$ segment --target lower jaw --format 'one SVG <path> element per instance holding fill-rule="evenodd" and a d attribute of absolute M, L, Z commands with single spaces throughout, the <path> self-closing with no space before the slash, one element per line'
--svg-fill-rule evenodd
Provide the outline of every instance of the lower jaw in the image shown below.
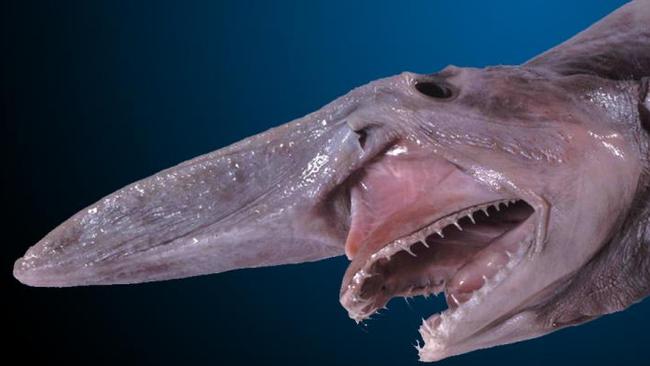
<path fill-rule="evenodd" d="M 445 289 L 446 296 L 448 301 L 448 309 L 440 313 L 431 316 L 423 322 L 419 329 L 424 345 L 416 347 L 422 360 L 435 360 L 445 348 L 451 344 L 468 337 L 480 331 L 491 322 L 508 314 L 502 311 L 496 316 L 491 316 L 486 320 L 484 325 L 475 326 L 476 322 L 471 322 L 471 330 L 466 322 L 467 318 L 479 311 L 481 306 L 503 282 L 507 280 L 514 268 L 518 266 L 532 251 L 535 246 L 534 228 L 536 223 L 536 215 L 533 213 L 515 228 L 512 232 L 520 235 L 511 245 L 501 248 L 507 255 L 507 261 L 488 277 L 483 277 L 483 283 L 473 291 L 468 292 L 466 287 L 462 291 L 450 289 L 448 283 Z M 350 287 L 342 294 L 341 301 L 353 319 L 360 321 L 370 316 L 377 308 L 359 312 L 357 307 L 349 307 L 345 305 L 362 299 L 358 299 L 354 290 L 358 290 L 363 282 L 373 274 L 361 270 L 356 273 L 351 282 L 357 286 Z M 384 248 L 373 254 L 372 260 L 393 255 L 390 249 Z M 433 287 L 414 295 L 427 295 L 433 293 L 440 292 L 444 286 L 438 286 L 437 289 Z M 456 273 L 447 280 L 451 283 L 460 274 Z M 376 305 L 382 307 L 385 303 Z"/>
<path fill-rule="evenodd" d="M 485 330 L 485 326 L 476 326 L 476 322 L 472 322 L 474 326 L 470 328 L 465 321 L 470 315 L 476 315 L 476 311 L 480 311 L 485 302 L 500 285 L 507 280 L 513 271 L 529 254 L 534 246 L 534 235 L 529 233 L 519 245 L 518 249 L 513 252 L 508 263 L 494 275 L 486 280 L 482 287 L 468 295 L 465 301 L 455 306 L 451 305 L 447 310 L 431 315 L 428 319 L 423 319 L 419 332 L 424 344 L 416 346 L 421 361 L 435 361 L 440 357 L 440 353 L 453 344 L 461 341 L 481 331 Z M 498 318 L 502 318 L 517 309 L 501 309 L 501 313 L 484 320 L 486 326 Z"/>

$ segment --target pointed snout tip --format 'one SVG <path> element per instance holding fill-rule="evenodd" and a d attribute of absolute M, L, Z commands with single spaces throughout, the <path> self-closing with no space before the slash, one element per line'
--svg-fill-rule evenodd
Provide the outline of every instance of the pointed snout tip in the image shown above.
<path fill-rule="evenodd" d="M 19 258 L 14 262 L 13 269 L 13 277 L 21 283 L 31 287 L 65 287 L 78 286 L 84 284 L 84 280 L 88 274 L 88 270 L 80 266 L 76 265 L 74 261 L 75 255 L 74 251 L 68 251 L 61 249 L 63 239 L 59 236 L 50 234 L 27 249 L 23 256 Z"/>
<path fill-rule="evenodd" d="M 53 285 L 48 285 L 47 282 L 39 272 L 37 268 L 33 268 L 25 258 L 21 257 L 15 261 L 13 268 L 13 275 L 16 280 L 25 285 L 32 287 L 50 287 Z"/>
<path fill-rule="evenodd" d="M 31 286 L 38 286 L 38 281 L 33 281 L 35 280 L 30 275 L 30 271 L 27 263 L 22 256 L 16 260 L 13 267 L 13 274 L 14 278 L 24 285 Z"/>
<path fill-rule="evenodd" d="M 34 261 L 27 258 L 28 254 L 16 260 L 13 267 L 13 275 L 16 280 L 25 285 L 32 287 L 67 287 L 71 286 L 59 272 L 55 269 L 50 268 L 46 265 L 37 265 Z"/>

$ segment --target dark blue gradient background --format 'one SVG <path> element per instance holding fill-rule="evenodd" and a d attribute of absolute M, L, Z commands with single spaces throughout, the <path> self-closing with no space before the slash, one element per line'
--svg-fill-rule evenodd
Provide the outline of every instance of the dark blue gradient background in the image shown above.
<path fill-rule="evenodd" d="M 2 272 L 2 328 L 5 336 L 3 360 L 14 354 L 20 363 L 44 359 L 50 364 L 162 364 L 396 365 L 416 364 L 414 344 L 420 319 L 441 308 L 441 301 L 415 299 L 410 306 L 399 299 L 366 327 L 354 325 L 338 303 L 338 289 L 348 261 L 343 257 L 309 264 L 250 270 L 145 285 L 60 289 L 35 289 L 19 285 L 10 275 L 14 260 L 55 226 L 80 209 L 128 183 L 199 154 L 205 153 L 308 113 L 363 83 L 407 70 L 428 74 L 449 65 L 476 66 L 520 63 L 580 31 L 625 2 L 615 1 L 301 1 L 84 1 L 2 2 L 1 9 L 3 209 Z M 650 305 L 647 301 L 627 311 L 531 341 L 487 350 L 445 360 L 442 365 L 494 364 L 507 365 L 579 365 L 644 364 L 648 359 Z"/>

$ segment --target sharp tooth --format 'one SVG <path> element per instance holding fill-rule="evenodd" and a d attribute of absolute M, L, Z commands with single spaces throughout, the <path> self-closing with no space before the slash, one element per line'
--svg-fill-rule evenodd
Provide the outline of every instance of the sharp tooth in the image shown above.
<path fill-rule="evenodd" d="M 495 205 L 493 205 L 497 211 L 500 211 L 500 208 L 498 203 Z"/>
<path fill-rule="evenodd" d="M 418 256 L 414 253 L 412 251 L 410 247 L 405 247 L 402 249 L 406 251 L 410 254 L 415 257 L 416 257 Z"/>
<path fill-rule="evenodd" d="M 458 300 L 457 299 L 454 294 L 450 294 L 450 297 L 451 299 L 454 303 L 456 307 L 460 306 L 460 304 Z"/>
<path fill-rule="evenodd" d="M 441 230 L 440 229 L 436 229 L 436 233 L 442 238 L 444 238 L 444 236 Z"/>
<path fill-rule="evenodd" d="M 508 201 L 504 201 L 503 203 L 507 208 L 509 206 L 510 202 Z"/>
<path fill-rule="evenodd" d="M 429 248 L 429 245 L 427 244 L 425 239 L 422 239 L 420 242 L 427 248 Z"/>
<path fill-rule="evenodd" d="M 484 213 L 486 216 L 490 216 L 489 215 L 487 208 L 488 207 L 484 207 L 480 209 L 484 212 Z"/>
<path fill-rule="evenodd" d="M 473 217 L 473 213 L 470 212 L 467 216 L 468 216 L 473 224 L 475 224 L 476 223 Z"/>
<path fill-rule="evenodd" d="M 459 225 L 457 221 L 453 223 L 461 232 L 463 230 L 461 226 Z"/>
<path fill-rule="evenodd" d="M 427 331 L 429 334 L 433 334 L 433 330 L 424 318 L 422 318 L 422 322 L 424 327 Z"/>
<path fill-rule="evenodd" d="M 416 345 L 414 345 L 415 349 L 419 352 L 421 351 L 422 347 L 421 348 L 419 339 L 416 339 Z"/>

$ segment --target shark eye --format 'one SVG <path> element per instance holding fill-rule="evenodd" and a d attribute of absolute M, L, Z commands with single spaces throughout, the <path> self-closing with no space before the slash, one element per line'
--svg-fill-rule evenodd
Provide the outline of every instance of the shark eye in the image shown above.
<path fill-rule="evenodd" d="M 435 81 L 431 80 L 425 80 L 423 81 L 417 81 L 415 84 L 415 89 L 422 94 L 432 98 L 441 99 L 447 99 L 453 96 L 452 90 L 445 85 Z"/>

